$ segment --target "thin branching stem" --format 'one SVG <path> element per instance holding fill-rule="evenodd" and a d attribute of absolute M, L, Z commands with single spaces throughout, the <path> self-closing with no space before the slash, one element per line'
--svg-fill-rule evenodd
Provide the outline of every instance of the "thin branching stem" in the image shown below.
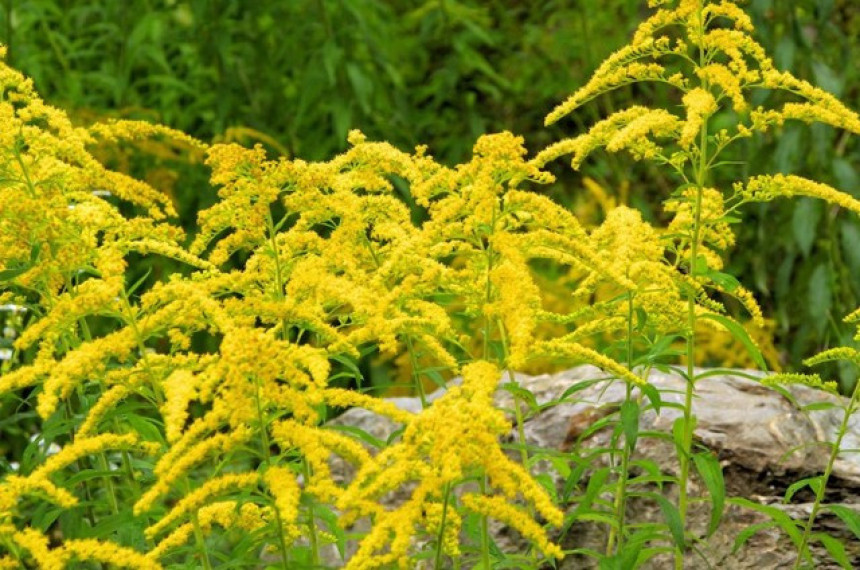
<path fill-rule="evenodd" d="M 798 555 L 793 568 L 797 570 L 801 567 L 803 559 L 809 556 L 808 547 L 812 529 L 823 502 L 827 485 L 831 476 L 834 464 L 840 452 L 842 441 L 848 430 L 851 417 L 857 409 L 860 398 L 860 381 L 855 383 L 851 399 L 844 409 L 843 417 L 835 440 L 831 445 L 831 450 L 825 470 L 818 484 L 815 499 L 809 516 L 804 526 L 801 543 L 798 549 Z"/>
<path fill-rule="evenodd" d="M 688 297 L 688 314 L 686 352 L 687 367 L 686 374 L 686 387 L 684 399 L 682 435 L 681 449 L 678 450 L 680 463 L 678 507 L 681 527 L 686 532 L 688 501 L 688 489 L 693 433 L 695 421 L 692 411 L 695 380 L 695 348 L 697 316 L 696 311 L 696 295 L 693 290 Z M 699 163 L 696 171 L 695 200 L 693 206 L 693 224 L 690 248 L 689 273 L 690 280 L 694 282 L 697 276 L 697 264 L 702 222 L 701 218 L 703 191 L 707 181 L 708 163 L 708 119 L 704 116 L 701 127 L 698 153 Z M 675 570 L 683 570 L 685 549 L 678 545 L 675 552 Z M 699 48 L 700 66 L 704 68 L 706 56 L 703 48 Z M 701 28 L 700 33 L 704 34 L 704 24 L 699 6 L 699 17 Z M 707 83 L 703 81 L 703 88 L 708 89 Z"/>
<path fill-rule="evenodd" d="M 275 276 L 274 293 L 277 300 L 285 299 L 283 273 L 277 245 L 275 225 L 269 210 L 266 214 L 267 231 L 269 238 L 269 244 L 275 267 Z M 262 405 L 259 382 L 256 386 L 256 405 L 262 443 L 263 455 L 268 469 L 273 465 L 273 461 L 268 433 L 268 427 Z M 289 568 L 289 552 L 285 538 L 283 518 L 279 508 L 275 503 L 273 510 L 275 514 L 279 548 L 283 565 L 285 569 Z M 309 539 L 311 543 L 312 564 L 317 566 L 319 558 L 319 550 L 315 524 L 315 515 L 312 500 L 308 510 L 309 524 Z M 305 486 L 309 485 L 311 473 L 306 459 L 302 456 L 302 464 L 305 480 Z M 288 332 L 286 320 L 282 320 L 281 324 L 280 337 L 286 340 Z"/>
<path fill-rule="evenodd" d="M 629 464 L 633 448 L 632 442 L 628 441 L 625 432 L 623 446 L 621 452 L 621 463 L 613 506 L 618 527 L 610 526 L 606 550 L 607 557 L 622 550 L 623 546 Z M 627 292 L 627 320 L 626 351 L 627 367 L 632 371 L 633 365 L 633 292 Z M 632 401 L 632 385 L 627 381 L 625 392 L 625 403 Z"/>

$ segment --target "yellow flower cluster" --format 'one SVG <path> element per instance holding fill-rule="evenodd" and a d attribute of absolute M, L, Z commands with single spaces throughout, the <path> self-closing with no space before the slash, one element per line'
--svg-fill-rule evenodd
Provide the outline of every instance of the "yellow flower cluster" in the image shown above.
<path fill-rule="evenodd" d="M 296 476 L 290 469 L 278 466 L 274 466 L 265 472 L 263 479 L 274 499 L 274 507 L 277 511 L 280 519 L 285 526 L 284 531 L 285 535 L 293 540 L 301 537 L 301 532 L 295 523 L 299 515 L 299 503 L 301 495 L 301 490 L 296 480 Z"/>
<path fill-rule="evenodd" d="M 682 191 L 679 197 L 665 201 L 665 210 L 675 214 L 667 229 L 670 235 L 684 236 L 681 240 L 682 255 L 688 260 L 691 255 L 692 244 L 686 236 L 693 236 L 695 223 L 698 223 L 698 254 L 705 257 L 708 267 L 719 270 L 723 267 L 722 253 L 735 244 L 735 237 L 729 225 L 725 220 L 725 212 L 723 195 L 719 190 L 712 188 L 697 189 L 693 187 L 688 187 Z M 696 217 L 696 193 L 700 193 L 698 208 L 698 221 Z"/>
<path fill-rule="evenodd" d="M 167 513 L 155 523 L 146 529 L 147 538 L 152 539 L 177 522 L 190 515 L 196 513 L 210 502 L 213 497 L 220 496 L 230 492 L 257 487 L 260 477 L 255 473 L 244 473 L 242 474 L 229 474 L 209 480 L 198 488 L 186 495 Z"/>
<path fill-rule="evenodd" d="M 718 110 L 717 102 L 713 95 L 707 90 L 700 88 L 696 88 L 684 94 L 683 101 L 687 114 L 687 119 L 682 128 L 680 136 L 678 141 L 681 147 L 687 150 L 690 148 L 694 141 L 700 134 L 706 118 L 714 113 Z"/>
<path fill-rule="evenodd" d="M 668 37 L 647 37 L 643 35 L 641 39 L 611 55 L 599 66 L 588 83 L 550 113 L 545 120 L 546 125 L 552 124 L 587 102 L 603 94 L 633 83 L 648 81 L 660 81 L 682 87 L 683 83 L 681 78 L 668 75 L 665 67 L 655 62 L 643 63 L 639 60 L 648 58 L 655 59 L 676 53 L 677 47 L 672 46 Z M 665 26 L 665 22 L 654 19 L 644 24 L 654 31 Z"/>
<path fill-rule="evenodd" d="M 778 174 L 752 177 L 745 185 L 740 183 L 735 186 L 737 193 L 745 200 L 750 201 L 763 202 L 782 197 L 792 197 L 801 196 L 817 198 L 837 205 L 854 212 L 860 214 L 860 201 L 848 194 L 839 191 L 825 184 L 812 181 L 799 176 Z"/>
<path fill-rule="evenodd" d="M 666 246 L 656 229 L 644 221 L 639 211 L 625 207 L 618 207 L 609 212 L 601 225 L 594 229 L 590 237 L 596 249 L 606 258 L 606 262 L 615 272 L 626 275 L 636 285 L 632 292 L 632 302 L 634 310 L 641 309 L 647 314 L 649 328 L 660 333 L 678 332 L 678 323 L 683 322 L 687 306 L 680 292 L 681 286 L 679 276 L 673 268 L 664 262 Z M 619 325 L 615 330 L 616 334 L 626 329 L 628 308 L 622 303 L 594 305 L 594 311 L 614 319 L 623 318 L 624 324 L 614 320 Z M 594 294 L 601 282 L 602 276 L 595 273 L 588 276 L 577 292 L 577 296 L 584 297 Z M 617 289 L 611 289 L 602 293 L 601 298 L 611 298 L 617 295 Z"/>
<path fill-rule="evenodd" d="M 131 549 L 119 546 L 115 544 L 91 539 L 75 539 L 65 541 L 62 547 L 51 549 L 47 537 L 32 529 L 14 532 L 13 539 L 18 546 L 28 552 L 41 570 L 64 570 L 71 567 L 73 562 L 95 562 L 122 568 L 126 568 L 138 570 L 161 570 L 162 566 L 151 558 Z"/>
<path fill-rule="evenodd" d="M 45 497 L 50 501 L 62 507 L 69 508 L 78 504 L 78 499 L 68 491 L 54 484 L 49 478 L 81 458 L 92 456 L 110 449 L 138 450 L 149 455 L 155 451 L 151 445 L 140 441 L 135 434 L 118 435 L 114 434 L 103 434 L 97 436 L 79 439 L 65 446 L 57 453 L 51 456 L 29 474 L 25 476 L 17 475 L 8 475 L 0 483 L 0 521 L 7 521 L 17 513 L 20 499 L 25 495 L 38 494 Z"/>
<path fill-rule="evenodd" d="M 201 507 L 195 514 L 197 526 L 202 533 L 209 534 L 215 525 L 228 529 L 237 528 L 247 532 L 257 531 L 266 525 L 271 516 L 270 512 L 266 507 L 262 508 L 252 503 L 238 503 L 234 501 L 218 501 Z M 154 561 L 160 559 L 172 550 L 186 544 L 194 532 L 194 523 L 184 523 L 171 532 L 157 543 L 155 547 L 146 553 L 147 558 Z"/>
<path fill-rule="evenodd" d="M 347 525 L 363 516 L 372 516 L 374 526 L 347 565 L 349 569 L 377 568 L 396 563 L 401 568 L 409 568 L 408 548 L 419 527 L 438 531 L 440 513 L 446 500 L 456 502 L 453 497 L 445 497 L 445 489 L 452 489 L 468 477 L 478 474 L 486 476 L 490 491 L 486 497 L 462 498 L 463 506 L 475 512 L 498 518 L 530 539 L 548 556 L 561 556 L 561 550 L 547 540 L 545 531 L 520 508 L 509 504 L 514 498 L 524 500 L 554 526 L 560 525 L 563 517 L 543 488 L 535 482 L 522 466 L 510 460 L 501 449 L 498 438 L 509 431 L 509 425 L 502 412 L 493 407 L 492 398 L 500 376 L 498 368 L 488 362 L 478 361 L 463 367 L 463 386 L 450 388 L 445 394 L 413 419 L 406 428 L 400 441 L 381 451 L 363 466 L 337 502 L 345 512 L 342 522 Z M 392 510 L 385 510 L 377 503 L 380 497 L 414 482 L 409 498 Z M 446 546 L 452 554 L 457 553 L 451 537 L 459 535 L 460 518 L 456 514 L 446 518 Z"/>

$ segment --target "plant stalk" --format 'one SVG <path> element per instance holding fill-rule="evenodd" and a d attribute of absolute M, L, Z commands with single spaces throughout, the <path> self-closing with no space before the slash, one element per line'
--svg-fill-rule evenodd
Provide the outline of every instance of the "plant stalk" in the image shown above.
<path fill-rule="evenodd" d="M 807 551 L 812 528 L 823 501 L 827 485 L 840 450 L 842 441 L 848 430 L 850 418 L 856 410 L 860 399 L 860 380 L 855 385 L 850 402 L 844 410 L 843 418 L 837 433 L 836 439 L 832 446 L 830 455 L 823 475 L 816 492 L 816 496 L 808 519 L 805 524 L 800 547 L 798 549 L 798 555 L 793 569 L 798 570 Z"/>
<path fill-rule="evenodd" d="M 451 491 L 451 485 L 449 481 L 445 485 L 444 492 L 443 507 L 439 530 L 437 536 L 436 551 L 435 555 L 434 570 L 442 570 L 444 530 L 447 517 L 447 512 L 449 504 Z"/>
<path fill-rule="evenodd" d="M 620 552 L 623 547 L 624 526 L 625 522 L 629 463 L 633 448 L 630 442 L 626 440 L 626 433 L 621 458 L 621 468 L 615 494 L 614 507 L 618 528 L 610 526 L 609 535 L 607 540 L 606 555 L 611 556 L 616 550 Z M 627 318 L 627 336 L 626 341 L 627 363 L 628 369 L 632 370 L 633 364 L 633 350 L 632 346 L 633 324 L 633 294 L 628 291 L 627 298 L 628 311 Z M 632 387 L 630 382 L 626 383 L 625 403 L 632 400 Z M 617 550 L 615 543 L 617 539 Z"/>
<path fill-rule="evenodd" d="M 680 468 L 679 483 L 679 501 L 678 505 L 681 527 L 686 532 L 688 501 L 688 484 L 694 424 L 695 419 L 692 412 L 695 378 L 695 331 L 697 319 L 695 297 L 695 290 L 690 293 L 688 301 L 688 333 L 686 345 L 687 369 L 687 378 L 683 412 L 683 430 L 682 447 L 679 451 Z M 693 212 L 694 219 L 691 240 L 691 255 L 689 263 L 689 275 L 691 282 L 695 282 L 699 244 L 701 232 L 701 219 L 702 201 L 704 186 L 707 181 L 708 165 L 708 116 L 703 118 L 699 139 L 699 164 L 695 170 L 696 180 L 696 193 Z M 678 546 L 675 553 L 675 570 L 683 570 L 683 565 L 685 548 Z M 701 36 L 705 34 L 705 26 L 702 3 L 698 8 L 698 16 Z M 704 67 L 706 58 L 705 49 L 699 46 L 699 67 Z M 707 81 L 703 81 L 703 89 L 709 89 Z"/>

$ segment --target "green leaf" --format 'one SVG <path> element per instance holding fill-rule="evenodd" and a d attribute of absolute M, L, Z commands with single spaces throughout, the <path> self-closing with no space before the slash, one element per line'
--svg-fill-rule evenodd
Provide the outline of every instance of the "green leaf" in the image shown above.
<path fill-rule="evenodd" d="M 514 382 L 508 382 L 500 386 L 501 388 L 509 392 L 515 399 L 522 401 L 528 405 L 529 409 L 533 411 L 540 407 L 533 392 L 520 386 Z M 514 405 L 517 405 L 515 401 Z"/>
<path fill-rule="evenodd" d="M 372 95 L 374 87 L 372 82 L 362 70 L 360 67 L 353 63 L 346 64 L 346 72 L 355 94 L 363 113 L 368 114 L 371 112 L 371 108 L 370 99 Z"/>
<path fill-rule="evenodd" d="M 447 386 L 447 382 L 440 372 L 439 370 L 433 369 L 428 370 L 424 371 L 424 376 L 428 378 L 439 388 L 444 388 Z"/>
<path fill-rule="evenodd" d="M 843 157 L 836 157 L 832 159 L 833 169 L 833 174 L 838 184 L 838 187 L 848 192 L 857 197 L 860 190 L 860 177 L 851 162 Z"/>
<path fill-rule="evenodd" d="M 693 460 L 698 472 L 706 486 L 710 496 L 712 508 L 708 534 L 708 536 L 712 535 L 719 525 L 724 511 L 725 503 L 725 484 L 721 467 L 718 459 L 714 453 L 707 451 L 693 455 Z"/>
<path fill-rule="evenodd" d="M 567 398 L 576 393 L 586 389 L 596 384 L 603 382 L 604 378 L 597 378 L 593 379 L 590 379 L 578 382 L 567 388 L 558 399 L 556 403 L 561 403 L 565 402 Z"/>
<path fill-rule="evenodd" d="M 712 313 L 705 313 L 698 318 L 713 320 L 725 327 L 734 338 L 742 343 L 757 366 L 763 371 L 767 371 L 767 365 L 760 351 L 744 328 L 738 323 L 732 319 Z"/>
<path fill-rule="evenodd" d="M 571 469 L 569 460 L 565 457 L 557 456 L 551 456 L 546 458 L 553 466 L 558 473 L 566 480 L 571 474 Z"/>
<path fill-rule="evenodd" d="M 627 400 L 622 403 L 620 411 L 621 423 L 625 436 L 625 443 L 630 450 L 635 447 L 638 436 L 639 422 L 639 414 L 640 412 L 638 403 L 634 400 Z"/>
<path fill-rule="evenodd" d="M 792 541 L 796 548 L 800 549 L 802 542 L 802 535 L 798 527 L 803 523 L 793 519 L 786 513 L 777 507 L 758 503 L 745 498 L 738 497 L 727 500 L 730 503 L 756 511 L 769 517 L 775 524 L 781 528 Z"/>
<path fill-rule="evenodd" d="M 696 275 L 702 275 L 707 273 L 710 269 L 707 262 L 707 258 L 703 255 L 698 255 L 696 259 L 694 265 Z"/>
<path fill-rule="evenodd" d="M 570 471 L 570 473 L 567 477 L 562 490 L 562 498 L 565 502 L 569 502 L 571 494 L 578 485 L 587 470 L 588 466 L 587 462 L 583 461 Z"/>
<path fill-rule="evenodd" d="M 815 402 L 805 405 L 801 407 L 801 411 L 807 412 L 814 411 L 821 411 L 828 410 L 841 407 L 833 402 L 823 401 L 821 402 Z"/>
<path fill-rule="evenodd" d="M 814 477 L 805 478 L 795 482 L 787 488 L 784 496 L 783 503 L 788 504 L 796 493 L 805 487 L 809 486 L 815 494 L 816 494 L 822 480 L 822 476 L 816 476 Z"/>
<path fill-rule="evenodd" d="M 841 242 L 843 254 L 852 276 L 855 282 L 860 282 L 860 225 L 854 220 L 844 219 L 840 225 L 841 231 Z"/>
<path fill-rule="evenodd" d="M 650 496 L 659 503 L 662 512 L 667 525 L 671 533 L 676 546 L 680 549 L 684 550 L 685 546 L 684 528 L 683 527 L 680 513 L 676 506 L 671 503 L 667 498 L 660 494 L 654 493 Z"/>
<path fill-rule="evenodd" d="M 854 509 L 841 505 L 832 504 L 826 506 L 827 509 L 841 519 L 849 530 L 860 540 L 860 513 Z"/>
<path fill-rule="evenodd" d="M 645 482 L 649 483 L 652 482 L 657 484 L 658 488 L 662 490 L 662 483 L 672 481 L 672 477 L 664 474 L 660 466 L 654 461 L 650 459 L 639 459 L 630 462 L 631 471 L 636 468 L 644 472 L 644 473 L 634 478 L 630 478 L 629 481 Z"/>
<path fill-rule="evenodd" d="M 729 274 L 717 271 L 712 269 L 709 269 L 702 274 L 711 280 L 716 285 L 727 292 L 731 293 L 738 289 L 741 285 L 739 281 L 733 276 Z"/>
<path fill-rule="evenodd" d="M 733 553 L 737 552 L 747 541 L 760 531 L 776 526 L 776 523 L 772 521 L 768 521 L 750 525 L 743 528 L 736 537 L 733 548 Z"/>
<path fill-rule="evenodd" d="M 37 262 L 39 257 L 39 254 L 41 250 L 42 244 L 41 242 L 37 242 L 32 245 L 29 260 L 30 266 L 34 266 Z"/>
<path fill-rule="evenodd" d="M 623 550 L 612 556 L 600 559 L 599 564 L 599 570 L 629 570 L 636 567 L 636 562 L 643 547 L 643 543 L 639 542 L 633 544 L 625 543 Z"/>
<path fill-rule="evenodd" d="M 584 494 L 581 498 L 575 509 L 569 514 L 562 529 L 562 535 L 566 533 L 576 520 L 581 520 L 584 515 L 591 511 L 591 506 L 594 500 L 603 489 L 610 472 L 609 468 L 604 467 L 595 471 L 590 478 Z"/>
<path fill-rule="evenodd" d="M 140 286 L 145 282 L 152 272 L 152 268 L 150 266 L 145 272 L 143 276 L 141 277 L 129 287 L 128 287 L 126 291 L 126 295 L 129 296 L 133 295 L 135 291 L 137 291 Z"/>
<path fill-rule="evenodd" d="M 830 273 L 826 263 L 821 263 L 816 267 L 811 276 L 808 285 L 808 313 L 820 335 L 823 332 L 828 323 L 833 302 Z"/>
<path fill-rule="evenodd" d="M 352 378 L 356 379 L 360 383 L 363 378 L 362 374 L 354 359 L 346 356 L 336 354 L 332 354 L 329 358 L 340 364 L 350 372 Z"/>
<path fill-rule="evenodd" d="M 337 70 L 341 65 L 343 57 L 343 52 L 334 39 L 330 39 L 324 43 L 321 50 L 323 67 L 330 86 L 334 86 L 337 81 Z"/>
<path fill-rule="evenodd" d="M 789 35 L 784 35 L 780 40 L 775 49 L 774 58 L 779 69 L 791 70 L 793 66 L 795 53 L 796 53 L 796 45 L 791 36 Z"/>
<path fill-rule="evenodd" d="M 684 447 L 684 417 L 679 415 L 674 421 L 672 425 L 672 435 L 676 450 L 681 451 Z"/>
<path fill-rule="evenodd" d="M 799 198 L 793 209 L 792 220 L 792 227 L 794 239 L 804 257 L 808 257 L 810 255 L 818 230 L 824 209 L 822 201 L 816 200 L 809 198 Z"/>
<path fill-rule="evenodd" d="M 798 125 L 793 124 L 785 126 L 782 135 L 779 139 L 773 155 L 777 172 L 784 174 L 793 174 L 802 162 L 802 139 L 806 131 Z"/>
<path fill-rule="evenodd" d="M 687 453 L 685 449 L 685 420 L 684 416 L 680 416 L 674 420 L 672 428 L 672 434 L 677 453 L 680 455 Z M 692 426 L 690 426 L 690 431 L 693 432 L 696 425 L 696 416 L 691 416 L 690 421 L 692 422 Z"/>
<path fill-rule="evenodd" d="M 844 82 L 842 77 L 829 66 L 820 61 L 813 61 L 812 66 L 816 84 L 823 89 L 831 93 L 837 97 L 841 97 L 844 89 Z"/>
<path fill-rule="evenodd" d="M 654 386 L 650 384 L 646 384 L 639 387 L 648 399 L 657 414 L 659 414 L 661 408 L 662 402 L 659 390 Z"/>
<path fill-rule="evenodd" d="M 333 424 L 326 428 L 348 434 L 362 442 L 378 449 L 381 449 L 385 447 L 385 442 L 377 438 L 365 431 L 355 426 Z"/>
<path fill-rule="evenodd" d="M 845 547 L 841 541 L 824 533 L 813 533 L 812 539 L 817 540 L 823 544 L 833 560 L 837 562 L 843 569 L 850 570 L 854 567 L 849 558 L 845 549 Z"/>
<path fill-rule="evenodd" d="M 338 520 L 341 515 L 335 512 L 323 504 L 315 506 L 315 516 L 326 522 L 325 531 L 335 537 L 335 544 L 341 559 L 345 558 L 347 545 L 347 535 L 345 529 L 344 531 L 338 523 Z"/>
<path fill-rule="evenodd" d="M 135 433 L 139 434 L 144 440 L 155 442 L 163 442 L 162 427 L 159 421 L 148 417 L 137 411 L 133 407 L 119 406 L 117 409 L 117 416 L 121 418 L 128 423 Z"/>
<path fill-rule="evenodd" d="M 15 278 L 29 270 L 30 266 L 28 265 L 20 265 L 4 270 L 0 271 L 0 281 L 10 280 Z"/>

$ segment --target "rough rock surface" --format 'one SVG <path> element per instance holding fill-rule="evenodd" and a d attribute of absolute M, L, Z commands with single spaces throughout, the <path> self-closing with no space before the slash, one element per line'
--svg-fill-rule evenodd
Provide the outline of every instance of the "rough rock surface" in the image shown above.
<path fill-rule="evenodd" d="M 804 412 L 799 407 L 826 399 L 836 402 L 838 398 L 801 386 L 792 386 L 786 391 L 795 400 L 740 375 L 713 375 L 697 381 L 694 414 L 699 418 L 694 434 L 696 443 L 716 453 L 723 467 L 728 495 L 778 507 L 795 518 L 808 517 L 813 495 L 808 490 L 798 493 L 790 504 L 782 505 L 783 492 L 792 482 L 823 473 L 829 450 L 822 442 L 833 441 L 843 413 L 839 408 Z M 625 384 L 605 379 L 605 373 L 593 367 L 585 366 L 552 375 L 530 376 L 516 375 L 516 382 L 533 394 L 540 409 L 528 414 L 524 427 L 528 445 L 553 450 L 584 450 L 608 446 L 611 434 L 608 429 L 594 431 L 579 439 L 570 437 L 587 429 L 606 410 L 624 400 Z M 769 519 L 755 511 L 728 506 L 718 531 L 698 545 L 708 564 L 695 552 L 688 555 L 685 568 L 766 569 L 792 567 L 796 551 L 788 538 L 774 527 L 756 533 L 738 553 L 733 552 L 734 539 L 742 529 Z M 671 433 L 672 424 L 681 412 L 670 404 L 683 402 L 684 379 L 655 371 L 648 381 L 660 391 L 664 405 L 659 414 L 647 409 L 641 414 L 636 456 L 654 461 L 663 473 L 677 475 L 678 465 L 671 439 L 643 436 L 649 432 Z M 845 451 L 835 464 L 826 501 L 860 509 L 860 454 L 846 451 L 860 450 L 860 418 L 855 417 L 841 447 Z M 361 409 L 351 409 L 331 423 L 358 427 L 385 441 L 397 427 L 387 419 Z M 576 523 L 561 540 L 564 549 L 591 548 L 602 551 L 606 538 L 604 526 L 593 523 Z M 835 516 L 823 514 L 818 519 L 820 529 L 843 539 L 854 566 L 860 568 L 860 544 Z M 662 512 L 653 501 L 630 499 L 627 520 L 637 522 L 662 520 Z M 710 504 L 706 501 L 692 501 L 688 524 L 695 534 L 704 538 L 710 516 Z M 509 529 L 493 526 L 496 542 L 505 552 L 523 551 L 523 546 Z M 509 412 L 512 423 L 511 441 L 516 441 L 512 393 L 501 388 L 496 393 L 495 404 Z M 595 562 L 583 556 L 567 556 L 559 567 L 567 569 L 592 568 Z M 415 412 L 421 408 L 417 398 L 393 398 L 396 406 Z M 344 482 L 351 477 L 350 466 L 334 459 L 333 473 Z M 822 552 L 815 568 L 839 568 Z M 650 568 L 672 567 L 670 557 L 654 558 Z M 691 496 L 701 496 L 706 491 L 694 477 L 690 485 Z M 664 485 L 663 491 L 674 503 L 677 492 L 673 485 Z M 547 465 L 547 471 L 561 488 L 565 481 Z M 565 392 L 577 385 L 582 388 L 563 398 Z M 441 389 L 428 398 L 433 401 L 443 393 Z M 400 499 L 395 493 L 389 499 L 395 503 Z"/>

